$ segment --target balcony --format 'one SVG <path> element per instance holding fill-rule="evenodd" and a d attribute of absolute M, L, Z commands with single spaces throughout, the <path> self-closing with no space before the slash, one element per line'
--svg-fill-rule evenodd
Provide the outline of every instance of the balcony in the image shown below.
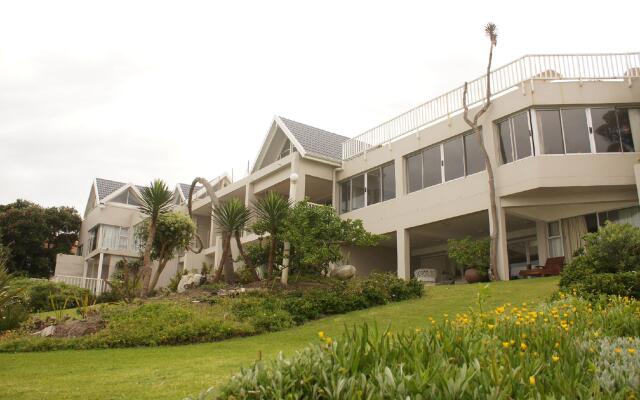
<path fill-rule="evenodd" d="M 524 91 L 527 84 L 534 90 L 534 81 L 583 81 L 606 80 L 627 80 L 630 87 L 633 79 L 640 78 L 640 52 L 632 53 L 586 54 L 528 55 L 520 58 L 491 72 L 492 96 L 497 97 L 518 88 Z M 342 160 L 351 159 L 371 149 L 393 141 L 407 134 L 412 133 L 445 119 L 463 112 L 462 101 L 464 85 L 426 102 L 361 134 L 347 141 L 342 144 Z M 486 82 L 485 75 L 470 82 L 468 86 L 468 103 L 470 107 L 481 104 L 484 99 Z"/>

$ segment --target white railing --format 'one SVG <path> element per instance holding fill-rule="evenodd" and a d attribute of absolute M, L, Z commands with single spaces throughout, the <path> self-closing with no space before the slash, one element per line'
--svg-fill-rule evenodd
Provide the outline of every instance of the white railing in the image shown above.
<path fill-rule="evenodd" d="M 640 52 L 632 53 L 598 54 L 532 55 L 524 56 L 491 72 L 491 93 L 495 96 L 530 82 L 533 90 L 533 80 L 569 80 L 573 81 L 602 80 L 628 80 L 630 86 L 632 78 L 640 78 Z M 371 148 L 387 143 L 404 135 L 459 113 L 463 110 L 462 98 L 464 85 L 424 103 L 361 134 L 342 143 L 342 156 L 343 160 L 352 158 Z M 467 102 L 471 106 L 481 103 L 485 96 L 486 76 L 469 81 Z"/>
<path fill-rule="evenodd" d="M 78 276 L 56 275 L 50 279 L 55 282 L 62 282 L 70 285 L 77 286 L 83 288 L 89 289 L 90 292 L 95 295 L 105 292 L 109 290 L 109 286 L 107 280 L 94 278 L 83 278 L 82 276 Z"/>

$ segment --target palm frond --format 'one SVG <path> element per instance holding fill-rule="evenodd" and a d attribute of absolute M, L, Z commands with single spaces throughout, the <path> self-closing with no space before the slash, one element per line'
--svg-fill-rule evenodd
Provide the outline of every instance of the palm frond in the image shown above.
<path fill-rule="evenodd" d="M 490 22 L 485 25 L 485 33 L 490 39 L 493 46 L 497 46 L 497 39 L 498 35 L 497 30 L 497 25 L 494 23 Z"/>
<path fill-rule="evenodd" d="M 213 212 L 213 219 L 217 226 L 220 233 L 226 234 L 230 235 L 245 230 L 248 224 L 251 219 L 252 213 L 240 200 L 233 198 L 218 205 Z"/>
<path fill-rule="evenodd" d="M 257 223 L 263 230 L 272 234 L 277 234 L 288 214 L 290 208 L 291 202 L 278 193 L 276 192 L 268 192 L 265 196 L 254 203 L 255 212 L 258 219 Z"/>
<path fill-rule="evenodd" d="M 141 200 L 139 208 L 142 213 L 154 219 L 159 215 L 168 212 L 173 202 L 173 194 L 169 189 L 165 182 L 159 179 L 155 179 L 149 186 L 142 189 L 141 192 Z"/>

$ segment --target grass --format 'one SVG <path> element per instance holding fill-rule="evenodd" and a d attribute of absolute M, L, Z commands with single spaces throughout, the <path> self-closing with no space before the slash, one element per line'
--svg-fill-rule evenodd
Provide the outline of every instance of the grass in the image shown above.
<path fill-rule="evenodd" d="M 59 398 L 70 399 L 180 399 L 224 382 L 242 366 L 247 366 L 260 357 L 274 357 L 280 350 L 288 354 L 317 340 L 317 331 L 323 331 L 332 336 L 338 336 L 345 326 L 366 321 L 385 326 L 390 323 L 394 330 L 425 326 L 427 316 L 439 317 L 444 313 L 454 314 L 463 311 L 474 305 L 480 285 L 431 286 L 423 298 L 322 319 L 289 330 L 250 337 L 227 340 L 222 342 L 183 346 L 102 350 L 64 351 L 41 353 L 0 354 L 0 398 L 25 399 Z M 495 306 L 507 302 L 533 302 L 546 299 L 557 289 L 557 278 L 540 278 L 538 279 L 492 283 L 487 306 Z"/>

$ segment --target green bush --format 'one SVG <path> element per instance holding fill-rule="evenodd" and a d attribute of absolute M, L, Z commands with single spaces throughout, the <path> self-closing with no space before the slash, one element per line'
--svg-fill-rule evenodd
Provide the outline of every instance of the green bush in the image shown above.
<path fill-rule="evenodd" d="M 16 301 L 9 304 L 1 311 L 3 311 L 0 315 L 0 332 L 13 329 L 18 328 L 22 322 L 26 321 L 30 315 L 26 306 L 20 301 Z"/>
<path fill-rule="evenodd" d="M 320 342 L 286 358 L 281 354 L 274 360 L 262 361 L 243 369 L 215 392 L 204 393 L 200 398 L 237 399 L 544 399 L 634 399 L 640 390 L 639 367 L 640 302 L 612 297 L 597 307 L 582 299 L 565 297 L 555 302 L 528 309 L 505 305 L 490 311 L 474 311 L 438 321 L 429 322 L 425 319 L 424 325 L 402 332 L 381 331 L 366 325 L 349 329 L 336 341 L 319 331 Z"/>
<path fill-rule="evenodd" d="M 30 312 L 37 312 L 52 311 L 51 299 L 56 304 L 63 304 L 66 302 L 66 308 L 73 308 L 77 307 L 75 300 L 76 296 L 83 295 L 90 291 L 75 286 L 71 286 L 64 283 L 51 281 L 43 279 L 36 279 L 22 278 L 16 280 L 16 286 L 21 288 L 21 295 L 25 304 Z"/>
<path fill-rule="evenodd" d="M 561 275 L 560 286 L 566 290 L 579 290 L 588 295 L 607 294 L 613 294 L 638 297 L 638 277 L 633 272 L 640 272 L 640 228 L 627 224 L 615 224 L 609 222 L 597 232 L 586 234 L 583 238 L 584 246 L 575 255 L 572 261 L 565 266 Z"/>

